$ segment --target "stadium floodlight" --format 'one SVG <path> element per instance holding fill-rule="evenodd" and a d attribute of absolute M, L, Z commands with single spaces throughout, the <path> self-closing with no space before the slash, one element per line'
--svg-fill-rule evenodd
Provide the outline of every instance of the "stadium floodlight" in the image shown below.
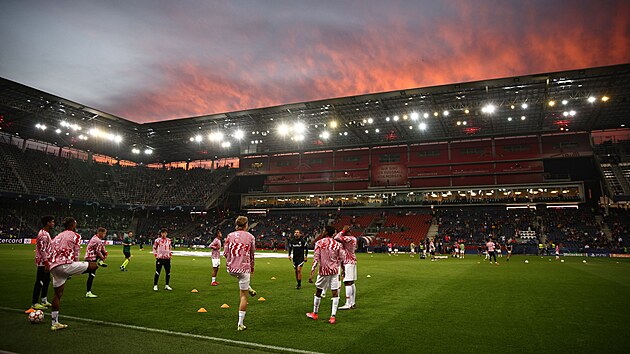
<path fill-rule="evenodd" d="M 508 121 L 512 121 L 512 117 L 508 117 L 507 119 Z"/>
<path fill-rule="evenodd" d="M 288 134 L 290 130 L 289 126 L 283 123 L 278 128 L 278 133 L 282 136 L 284 136 Z"/>
<path fill-rule="evenodd" d="M 218 132 L 213 132 L 209 134 L 209 140 L 214 142 L 218 142 L 223 140 L 224 136 L 225 135 L 221 132 L 216 131 Z"/>
<path fill-rule="evenodd" d="M 367 121 L 369 124 L 372 124 L 374 120 L 372 119 L 374 118 L 368 118 Z"/>
<path fill-rule="evenodd" d="M 231 145 L 232 144 L 228 141 L 223 142 L 221 143 L 221 147 L 225 148 L 229 148 Z"/>
<path fill-rule="evenodd" d="M 525 120 L 526 118 L 526 116 L 521 116 L 521 120 Z"/>
<path fill-rule="evenodd" d="M 132 151 L 133 154 L 140 154 L 140 150 L 136 148 L 133 148 Z"/>
<path fill-rule="evenodd" d="M 593 96 L 589 96 L 587 100 L 588 100 L 589 103 L 594 103 L 596 100 L 597 99 Z"/>
<path fill-rule="evenodd" d="M 423 122 L 422 121 L 419 125 L 419 129 L 423 131 L 427 129 L 427 124 Z"/>
<path fill-rule="evenodd" d="M 461 125 L 461 121 L 457 121 L 456 123 L 458 126 Z"/>
<path fill-rule="evenodd" d="M 120 135 L 116 135 L 114 138 L 114 140 L 117 144 L 118 143 L 122 142 L 123 139 L 122 138 Z"/>
<path fill-rule="evenodd" d="M 465 109 L 464 112 L 465 114 L 469 114 L 469 109 Z"/>
<path fill-rule="evenodd" d="M 189 141 L 190 139 L 190 142 L 194 142 L 195 138 L 194 137 L 190 137 Z"/>
<path fill-rule="evenodd" d="M 197 142 L 201 142 L 202 141 L 202 137 L 201 135 L 197 135 L 195 138 L 196 143 Z"/>
<path fill-rule="evenodd" d="M 335 121 L 331 121 L 330 124 L 329 124 L 332 129 L 334 129 L 338 127 L 338 123 Z"/>
<path fill-rule="evenodd" d="M 293 137 L 294 140 L 299 142 L 304 140 L 305 139 L 304 135 L 300 134 L 297 135 Z"/>
<path fill-rule="evenodd" d="M 522 109 L 527 109 L 528 108 L 528 104 L 527 103 L 523 103 L 521 106 Z"/>
<path fill-rule="evenodd" d="M 549 106 L 551 107 L 555 106 L 555 102 L 554 100 L 550 100 L 548 103 Z"/>
<path fill-rule="evenodd" d="M 150 155 L 154 152 L 153 151 L 152 149 L 148 149 L 148 148 L 144 150 L 145 155 Z"/>
<path fill-rule="evenodd" d="M 463 121 L 462 123 L 463 125 L 467 125 L 467 121 Z"/>
<path fill-rule="evenodd" d="M 346 132 L 343 133 L 344 136 L 347 136 L 348 134 L 347 130 Z"/>
<path fill-rule="evenodd" d="M 380 131 L 381 130 L 377 128 L 376 130 L 375 128 L 375 133 L 379 133 Z"/>
<path fill-rule="evenodd" d="M 54 131 L 58 134 L 60 134 L 61 133 L 61 129 L 57 129 Z"/>
<path fill-rule="evenodd" d="M 398 121 L 400 119 L 398 115 L 395 115 L 393 118 L 394 121 Z"/>
<path fill-rule="evenodd" d="M 235 139 L 240 140 L 244 138 L 244 132 L 242 130 L 238 130 L 234 132 L 233 136 Z"/>
<path fill-rule="evenodd" d="M 603 96 L 601 99 L 601 101 L 606 102 L 610 99 L 609 98 L 608 96 Z"/>
<path fill-rule="evenodd" d="M 450 111 L 447 110 L 443 111 L 443 115 L 446 116 L 450 115 L 449 114 L 449 112 Z"/>
<path fill-rule="evenodd" d="M 323 131 L 320 135 L 321 138 L 325 140 L 326 140 L 330 137 L 330 133 L 327 131 Z"/>
<path fill-rule="evenodd" d="M 575 116 L 576 115 L 576 111 L 575 110 L 571 110 L 570 112 L 569 110 L 569 115 L 571 116 Z"/>
<path fill-rule="evenodd" d="M 565 99 L 561 101 L 562 105 L 567 105 L 568 104 L 568 100 Z"/>
<path fill-rule="evenodd" d="M 370 132 L 367 130 L 363 131 L 367 134 Z"/>
<path fill-rule="evenodd" d="M 568 111 L 564 111 L 563 114 L 564 118 L 565 117 L 569 116 L 569 112 Z"/>
<path fill-rule="evenodd" d="M 491 104 L 488 104 L 482 108 L 482 112 L 484 113 L 491 114 L 495 112 L 496 108 L 495 106 Z"/>
<path fill-rule="evenodd" d="M 390 117 L 386 117 L 386 121 L 389 122 L 390 121 Z"/>
<path fill-rule="evenodd" d="M 424 118 L 428 118 L 429 117 L 429 113 L 425 112 L 423 115 Z"/>
<path fill-rule="evenodd" d="M 306 126 L 301 122 L 296 122 L 293 127 L 293 131 L 297 134 L 301 134 L 306 130 Z"/>
<path fill-rule="evenodd" d="M 419 114 L 416 112 L 412 112 L 410 116 L 413 121 L 414 119 L 414 121 L 419 119 Z"/>

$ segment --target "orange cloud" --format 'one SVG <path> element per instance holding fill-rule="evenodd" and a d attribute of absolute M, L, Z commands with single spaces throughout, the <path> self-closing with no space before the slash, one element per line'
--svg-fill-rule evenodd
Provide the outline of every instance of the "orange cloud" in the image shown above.
<path fill-rule="evenodd" d="M 540 6 L 527 7 L 530 2 L 513 6 L 498 1 L 495 8 L 482 8 L 490 2 L 452 2 L 449 17 L 418 24 L 396 21 L 404 15 L 404 9 L 394 9 L 387 16 L 387 28 L 380 26 L 344 29 L 334 28 L 313 28 L 307 34 L 308 42 L 301 42 L 302 35 L 287 35 L 276 55 L 256 57 L 252 54 L 218 63 L 206 64 L 197 59 L 161 63 L 163 85 L 130 95 L 111 112 L 135 121 L 143 122 L 224 112 L 321 99 L 485 79 L 622 63 L 630 61 L 630 3 L 575 3 L 579 6 Z M 289 27 L 287 33 L 300 32 Z"/>

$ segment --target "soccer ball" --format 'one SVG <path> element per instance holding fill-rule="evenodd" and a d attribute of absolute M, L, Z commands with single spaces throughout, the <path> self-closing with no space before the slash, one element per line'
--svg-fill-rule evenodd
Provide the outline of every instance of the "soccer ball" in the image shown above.
<path fill-rule="evenodd" d="M 587 261 L 585 260 L 583 260 L 583 263 L 587 263 Z"/>
<path fill-rule="evenodd" d="M 564 263 L 564 260 L 561 260 L 561 263 Z"/>
<path fill-rule="evenodd" d="M 33 324 L 35 324 L 42 323 L 44 320 L 44 312 L 41 310 L 36 310 L 32 312 L 28 315 L 28 317 L 29 321 Z"/>
<path fill-rule="evenodd" d="M 529 263 L 528 260 L 523 261 L 527 264 Z"/>

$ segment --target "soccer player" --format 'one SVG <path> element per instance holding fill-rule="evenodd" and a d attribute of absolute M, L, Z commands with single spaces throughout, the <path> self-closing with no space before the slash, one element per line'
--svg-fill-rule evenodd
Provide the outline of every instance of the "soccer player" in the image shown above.
<path fill-rule="evenodd" d="M 387 246 L 388 250 L 388 255 L 391 256 L 393 251 L 393 246 L 392 242 L 388 242 Z"/>
<path fill-rule="evenodd" d="M 219 284 L 216 280 L 217 275 L 220 264 L 220 254 L 222 234 L 221 230 L 217 230 L 216 235 L 214 239 L 209 246 L 212 250 L 211 252 L 212 266 L 213 269 L 212 274 L 212 279 L 211 286 L 216 286 Z"/>
<path fill-rule="evenodd" d="M 81 237 L 76 231 L 77 221 L 73 218 L 66 218 L 63 223 L 65 231 L 61 232 L 51 241 L 48 262 L 48 268 L 52 276 L 52 282 L 55 293 L 52 304 L 52 314 L 51 312 L 52 323 L 51 330 L 54 331 L 67 328 L 67 325 L 61 324 L 58 320 L 61 300 L 64 290 L 66 280 L 71 276 L 93 271 L 99 266 L 94 262 L 79 262 Z"/>
<path fill-rule="evenodd" d="M 51 241 L 50 232 L 54 227 L 55 221 L 53 216 L 45 216 L 41 218 L 42 228 L 38 233 L 36 240 L 36 249 L 35 262 L 37 266 L 37 273 L 36 280 L 33 291 L 32 302 L 32 307 L 26 312 L 32 312 L 32 310 L 43 310 L 51 306 L 47 298 L 47 294 L 50 281 L 50 273 L 46 270 L 46 266 L 49 256 L 49 249 Z M 41 303 L 39 303 L 40 295 L 41 293 Z"/>
<path fill-rule="evenodd" d="M 332 226 L 326 226 L 323 232 L 323 238 L 316 242 L 314 252 L 314 258 L 311 272 L 308 282 L 313 284 L 313 275 L 319 264 L 319 271 L 315 285 L 317 289 L 314 298 L 314 303 L 313 312 L 307 313 L 306 316 L 314 320 L 318 320 L 318 313 L 321 300 L 321 294 L 323 289 L 330 288 L 332 291 L 332 311 L 329 323 L 336 324 L 336 313 L 338 308 L 339 300 L 338 290 L 340 286 L 338 276 L 339 268 L 344 260 L 344 252 L 341 244 L 333 239 L 336 229 Z"/>
<path fill-rule="evenodd" d="M 87 246 L 84 260 L 91 262 L 97 262 L 97 264 L 103 267 L 108 267 L 103 261 L 108 257 L 108 253 L 104 246 L 103 239 L 108 231 L 104 227 L 99 227 L 97 232 L 90 240 Z M 93 282 L 95 277 L 96 269 L 89 272 L 88 276 L 87 285 L 87 291 L 85 297 L 88 298 L 95 298 L 98 296 L 91 292 Z"/>
<path fill-rule="evenodd" d="M 294 237 L 289 240 L 288 247 L 288 258 L 292 261 L 295 272 L 296 282 L 297 282 L 296 289 L 301 289 L 302 272 L 302 268 L 304 264 L 307 260 L 308 252 L 308 247 L 307 243 L 304 238 L 302 233 L 298 228 L 294 232 Z"/>
<path fill-rule="evenodd" d="M 429 246 L 429 250 L 431 257 L 431 261 L 435 261 L 436 260 L 435 258 L 436 248 L 433 240 L 431 240 Z"/>
<path fill-rule="evenodd" d="M 132 257 L 131 252 L 131 246 L 133 242 L 133 232 L 129 231 L 123 240 L 123 252 L 125 259 L 125 260 L 120 267 L 121 272 L 122 271 L 127 271 L 126 267 L 129 263 Z"/>
<path fill-rule="evenodd" d="M 244 331 L 247 327 L 243 324 L 247 309 L 247 295 L 256 296 L 256 291 L 250 287 L 250 278 L 254 271 L 255 237 L 247 231 L 248 227 L 248 218 L 244 216 L 238 216 L 235 222 L 236 226 L 236 231 L 230 233 L 227 237 L 224 246 L 224 255 L 226 259 L 226 267 L 229 274 L 238 279 L 240 294 L 239 315 L 238 320 L 237 331 Z"/>
<path fill-rule="evenodd" d="M 511 241 L 509 241 L 506 247 L 507 249 L 508 254 L 507 255 L 506 261 L 509 261 L 513 250 L 513 245 Z"/>
<path fill-rule="evenodd" d="M 456 240 L 455 244 L 454 242 L 453 251 L 453 257 L 458 258 L 459 256 L 459 245 Z"/>
<path fill-rule="evenodd" d="M 415 243 L 411 242 L 410 245 L 410 257 L 412 257 L 413 258 L 416 252 L 416 247 Z"/>
<path fill-rule="evenodd" d="M 559 244 L 556 244 L 555 249 L 555 258 L 556 260 L 560 260 L 560 249 Z"/>
<path fill-rule="evenodd" d="M 495 246 L 495 252 L 497 256 L 497 257 L 502 258 L 502 247 L 498 240 Z"/>
<path fill-rule="evenodd" d="M 463 259 L 465 258 L 465 245 L 463 241 L 462 241 L 460 245 L 460 258 Z"/>
<path fill-rule="evenodd" d="M 161 273 L 162 267 L 164 267 L 165 273 L 165 290 L 171 291 L 172 289 L 169 284 L 170 282 L 171 260 L 172 254 L 172 244 L 171 239 L 167 238 L 167 229 L 163 228 L 160 231 L 160 237 L 154 241 L 153 252 L 156 259 L 156 271 L 154 277 L 154 285 L 153 290 L 158 292 L 158 281 Z"/>
<path fill-rule="evenodd" d="M 350 226 L 346 225 L 333 239 L 340 242 L 343 247 L 344 253 L 342 275 L 345 287 L 346 297 L 346 303 L 338 309 L 342 310 L 352 309 L 356 308 L 356 289 L 355 282 L 357 278 L 357 261 L 355 253 L 357 245 L 357 238 L 349 234 Z"/>
<path fill-rule="evenodd" d="M 495 248 L 495 245 L 491 238 L 489 238 L 487 244 L 486 242 L 487 254 L 489 258 L 490 264 L 492 264 L 492 257 L 494 257 L 494 259 L 495 265 L 499 265 L 497 260 Z"/>

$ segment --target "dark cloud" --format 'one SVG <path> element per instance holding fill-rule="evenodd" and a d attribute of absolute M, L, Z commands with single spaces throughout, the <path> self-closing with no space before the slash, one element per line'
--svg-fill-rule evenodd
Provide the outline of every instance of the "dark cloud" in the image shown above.
<path fill-rule="evenodd" d="M 219 2 L 121 1 L 117 5 L 67 1 L 45 2 L 18 1 L 0 16 L 0 39 L 7 44 L 0 56 L 1 75 L 136 121 L 151 121 L 268 106 L 303 101 L 456 82 L 620 63 L 630 61 L 630 4 L 626 1 L 429 1 L 241 1 Z"/>

